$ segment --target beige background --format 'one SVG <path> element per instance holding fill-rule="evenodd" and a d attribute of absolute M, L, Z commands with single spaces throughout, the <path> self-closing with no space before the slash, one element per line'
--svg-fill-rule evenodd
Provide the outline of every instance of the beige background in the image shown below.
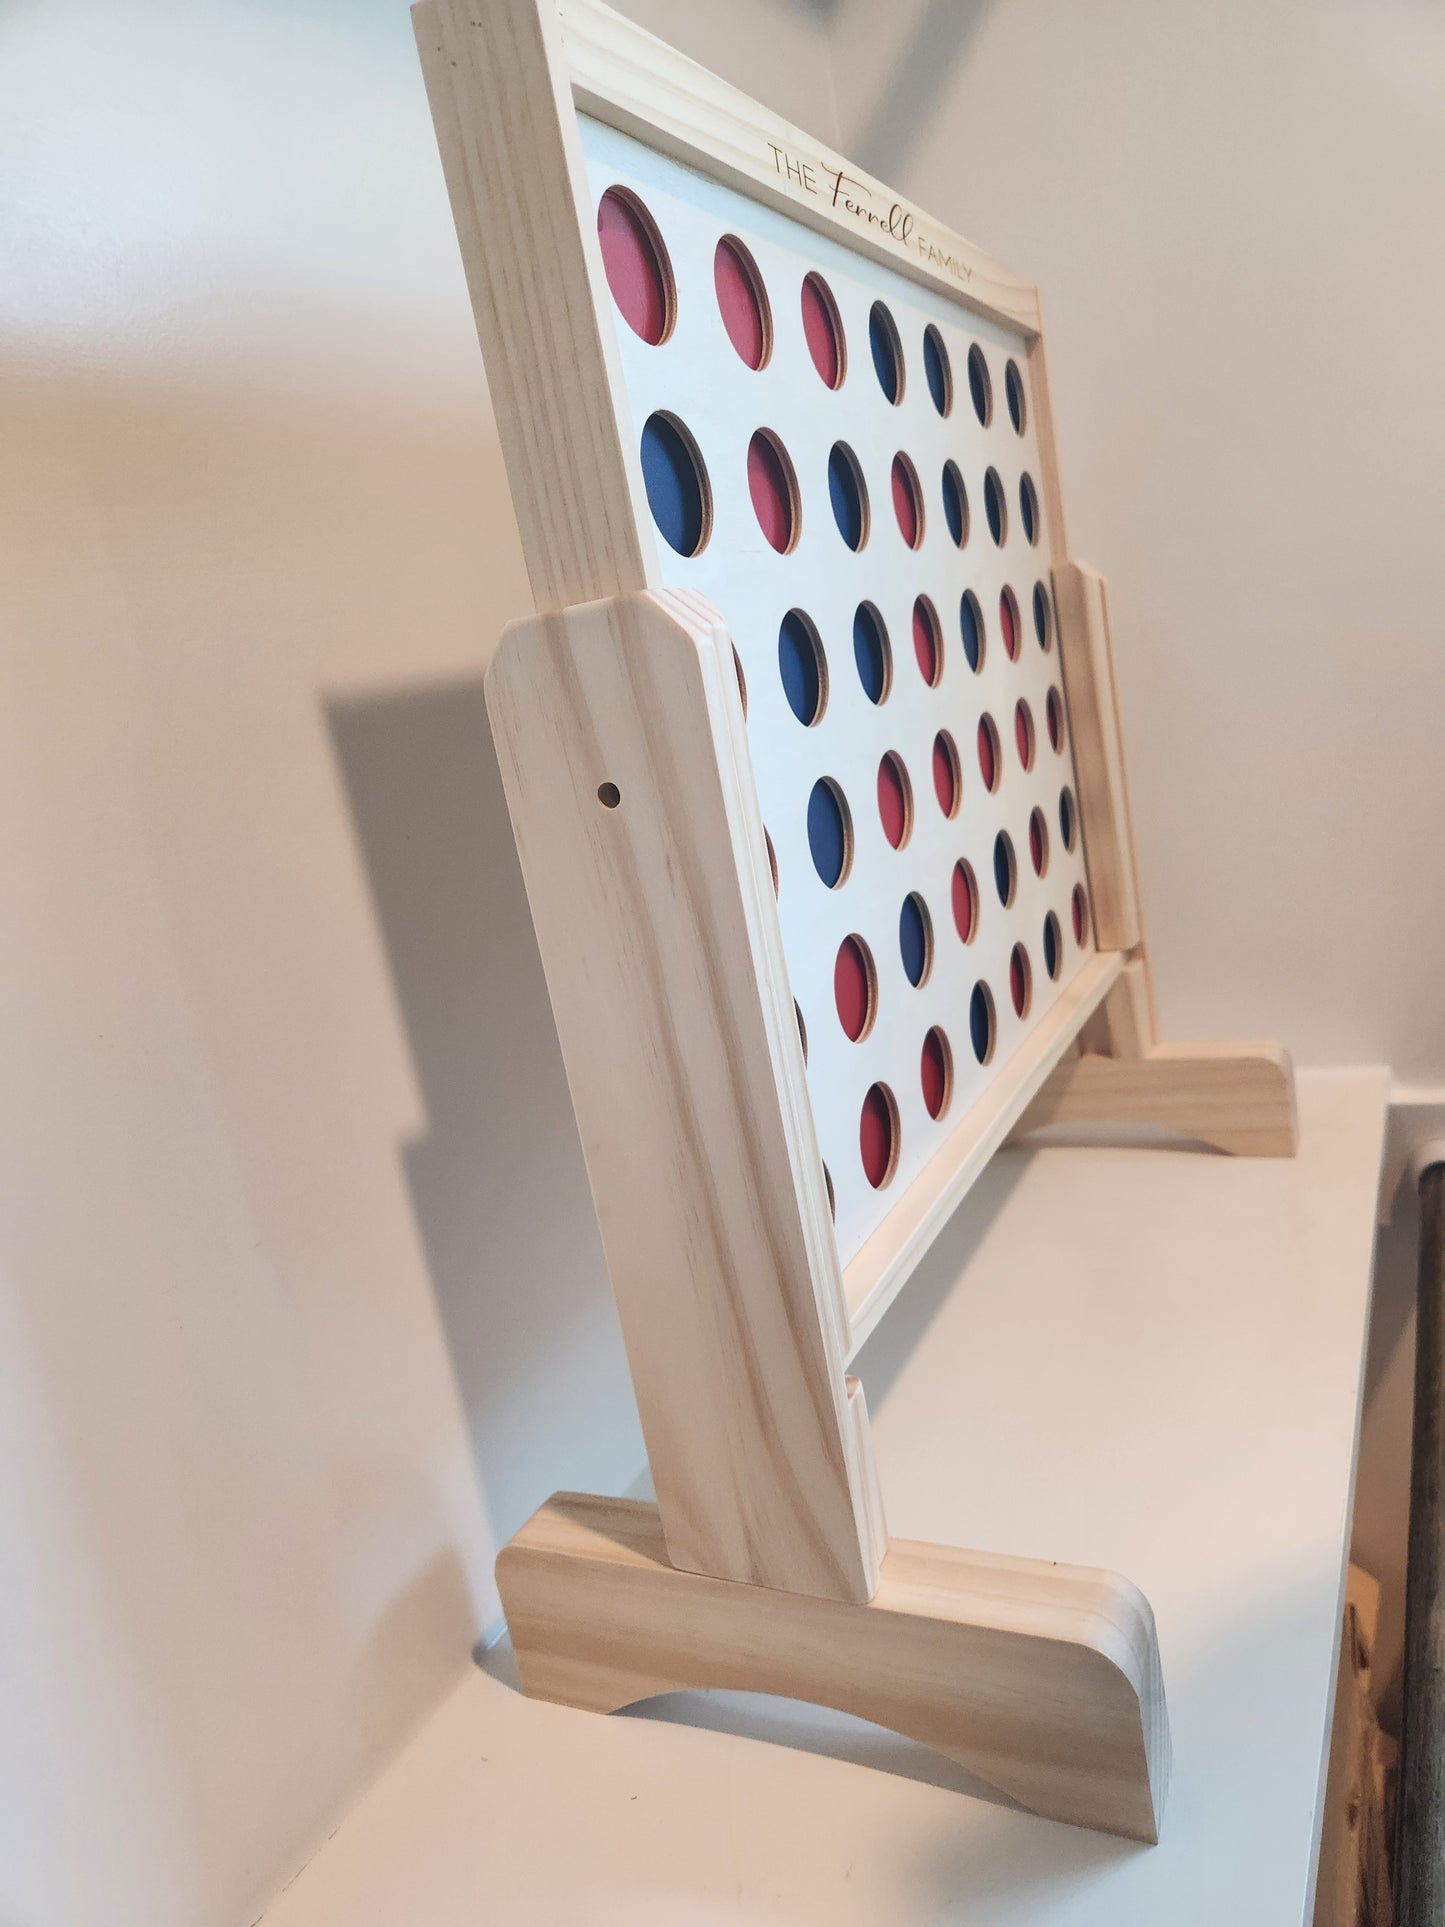
<path fill-rule="evenodd" d="M 642 1452 L 482 708 L 480 674 L 498 628 L 528 606 L 524 577 L 406 14 L 395 0 L 51 0 L 0 19 L 0 480 L 0 840 L 4 939 L 0 946 L 0 1921 L 32 1927 L 226 1927 L 251 1920 L 458 1673 L 495 1614 L 492 1551 L 553 1484 L 625 1486 Z M 1044 285 L 1072 549 L 1111 577 L 1149 923 L 1169 1030 L 1278 1034 L 1307 1061 L 1382 1059 L 1412 1083 L 1443 1082 L 1440 721 L 1445 673 L 1434 559 L 1444 495 L 1442 16 L 1426 4 L 954 5 L 652 4 L 638 16 L 871 166 Z M 1386 1281 L 1369 1440 L 1399 1443 L 1407 1236 Z M 1378 1565 L 1394 1547 L 1399 1475 L 1366 1467 L 1396 1510 L 1375 1508 Z"/>

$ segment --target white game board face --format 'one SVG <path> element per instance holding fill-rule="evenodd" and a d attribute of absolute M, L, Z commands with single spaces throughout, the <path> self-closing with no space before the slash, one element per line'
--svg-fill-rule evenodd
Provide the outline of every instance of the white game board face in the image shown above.
<path fill-rule="evenodd" d="M 1051 551 L 1023 339 L 918 284 L 594 121 L 581 123 L 647 496 L 637 510 L 656 525 L 666 581 L 705 594 L 723 614 L 738 652 L 753 767 L 775 867 L 784 950 L 804 1041 L 814 1120 L 845 1265 L 1006 1065 L 1094 949 L 1050 586 Z"/>

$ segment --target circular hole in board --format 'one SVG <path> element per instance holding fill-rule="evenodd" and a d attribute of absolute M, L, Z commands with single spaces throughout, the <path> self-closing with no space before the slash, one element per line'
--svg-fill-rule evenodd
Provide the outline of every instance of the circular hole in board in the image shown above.
<path fill-rule="evenodd" d="M 937 413 L 944 418 L 950 414 L 953 403 L 953 388 L 951 364 L 945 343 L 936 325 L 930 323 L 925 330 L 923 340 L 923 361 L 928 388 Z"/>
<path fill-rule="evenodd" d="M 942 492 L 946 524 L 954 544 L 960 548 L 966 545 L 969 533 L 969 511 L 967 493 L 960 470 L 954 461 L 950 460 L 945 463 L 942 473 Z"/>
<path fill-rule="evenodd" d="M 966 590 L 961 598 L 959 615 L 961 636 L 966 660 L 971 671 L 978 674 L 984 662 L 986 645 L 982 611 L 973 590 Z"/>
<path fill-rule="evenodd" d="M 773 889 L 776 897 L 779 892 L 779 872 L 775 849 L 770 834 L 765 830 L 765 841 Z"/>
<path fill-rule="evenodd" d="M 808 1059 L 808 1039 L 806 1026 L 800 1006 L 795 998 L 794 1004 L 795 1015 L 803 1059 L 806 1066 Z"/>
<path fill-rule="evenodd" d="M 746 679 L 741 660 L 736 645 L 732 645 L 732 653 L 741 707 L 744 718 L 746 719 L 748 708 L 748 695 Z"/>
<path fill-rule="evenodd" d="M 1009 971 L 1010 995 L 1017 1017 L 1026 1018 L 1031 1007 L 1032 997 L 1032 973 L 1030 961 L 1022 943 L 1015 943 L 1010 954 Z"/>
<path fill-rule="evenodd" d="M 1020 436 L 1024 435 L 1027 419 L 1027 407 L 1022 377 L 1015 361 L 1011 357 L 1007 362 L 1005 374 L 1006 398 L 1010 420 L 1015 431 Z"/>
<path fill-rule="evenodd" d="M 887 1085 L 877 1081 L 869 1088 L 862 1107 L 859 1138 L 862 1163 L 866 1178 L 874 1189 L 884 1189 L 896 1172 L 899 1152 L 899 1119 L 896 1101 Z"/>
<path fill-rule="evenodd" d="M 851 867 L 853 848 L 853 832 L 850 812 L 841 788 L 832 778 L 824 777 L 816 781 L 810 794 L 807 812 L 807 826 L 810 852 L 819 877 L 828 888 L 837 888 L 844 882 Z"/>
<path fill-rule="evenodd" d="M 619 787 L 611 782 L 605 782 L 599 786 L 597 794 L 600 805 L 609 810 L 615 810 L 620 804 L 621 799 Z"/>
<path fill-rule="evenodd" d="M 876 705 L 886 700 L 892 682 L 892 663 L 891 648 L 883 619 L 872 602 L 862 602 L 856 610 L 853 627 L 854 656 L 861 684 L 870 701 Z"/>
<path fill-rule="evenodd" d="M 946 1114 L 951 1100 L 953 1079 L 952 1051 L 946 1033 L 936 1025 L 926 1033 L 921 1054 L 920 1075 L 923 1099 L 930 1116 L 936 1121 Z"/>
<path fill-rule="evenodd" d="M 871 1031 L 877 1012 L 878 987 L 876 967 L 868 946 L 860 936 L 848 935 L 840 945 L 835 959 L 834 982 L 835 1005 L 842 1029 L 850 1041 L 858 1042 Z"/>
<path fill-rule="evenodd" d="M 1052 615 L 1050 599 L 1044 584 L 1040 581 L 1035 584 L 1032 595 L 1032 609 L 1036 637 L 1041 649 L 1046 651 L 1050 648 L 1052 640 Z"/>
<path fill-rule="evenodd" d="M 909 548 L 915 550 L 921 546 L 924 534 L 924 506 L 917 472 L 910 458 L 901 451 L 894 456 L 891 471 L 891 486 L 893 505 L 900 532 Z"/>
<path fill-rule="evenodd" d="M 976 877 L 971 865 L 963 858 L 954 865 L 951 882 L 951 905 L 956 928 L 960 938 L 966 944 L 973 942 L 978 930 L 980 902 Z"/>
<path fill-rule="evenodd" d="M 1011 661 L 1017 661 L 1020 649 L 1021 629 L 1016 599 L 1011 588 L 1006 585 L 1001 592 L 999 610 L 1000 626 L 1007 655 Z"/>
<path fill-rule="evenodd" d="M 922 985 L 930 973 L 933 954 L 933 937 L 931 916 L 921 895 L 915 892 L 905 898 L 900 910 L 899 925 L 899 941 L 901 961 L 909 983 L 916 988 Z"/>
<path fill-rule="evenodd" d="M 996 889 L 1001 903 L 1006 908 L 1011 907 L 1017 892 L 1017 863 L 1012 841 L 1007 832 L 1000 830 L 995 839 L 993 853 L 993 870 Z"/>
<path fill-rule="evenodd" d="M 1015 743 L 1020 762 L 1026 772 L 1032 770 L 1035 758 L 1035 730 L 1031 710 L 1026 700 L 1020 698 L 1015 707 L 1014 726 Z"/>
<path fill-rule="evenodd" d="M 993 1057 L 996 1040 L 996 1014 L 993 997 L 986 983 L 981 980 L 975 984 L 971 994 L 969 1016 L 970 1038 L 975 1057 L 980 1065 L 987 1065 Z"/>
<path fill-rule="evenodd" d="M 1046 914 L 1043 929 L 1042 946 L 1046 972 L 1051 980 L 1058 980 L 1062 965 L 1062 940 L 1058 917 L 1051 911 Z"/>
<path fill-rule="evenodd" d="M 688 429 L 673 415 L 659 411 L 649 417 L 642 431 L 640 451 L 645 491 L 655 524 L 664 540 L 678 553 L 689 558 L 701 552 L 709 537 L 712 519 L 711 491 L 702 457 Z"/>
<path fill-rule="evenodd" d="M 1076 885 L 1071 896 L 1071 914 L 1075 939 L 1082 946 L 1086 940 L 1089 922 L 1087 897 L 1082 885 Z"/>
<path fill-rule="evenodd" d="M 610 187 L 601 197 L 596 221 L 605 274 L 616 306 L 631 329 L 649 345 L 658 345 L 670 335 L 676 319 L 675 283 L 667 250 L 652 216 L 637 196 L 621 186 Z"/>
<path fill-rule="evenodd" d="M 1065 737 L 1065 714 L 1061 696 L 1057 687 L 1051 686 L 1046 695 L 1046 724 L 1051 746 L 1056 753 L 1061 753 L 1064 745 Z"/>
<path fill-rule="evenodd" d="M 801 310 L 805 337 L 813 364 L 827 387 L 835 391 L 841 387 L 846 373 L 846 347 L 841 319 L 831 289 L 820 274 L 812 272 L 803 280 L 801 291 Z"/>
<path fill-rule="evenodd" d="M 870 509 L 867 489 L 857 457 L 846 443 L 838 440 L 831 449 L 828 464 L 829 494 L 836 525 L 848 547 L 856 552 L 862 549 L 868 538 L 870 523 Z"/>
<path fill-rule="evenodd" d="M 921 674 L 929 687 L 936 688 L 942 678 L 944 657 L 941 623 L 934 605 L 929 597 L 921 595 L 914 602 L 912 616 L 912 629 L 915 657 Z"/>
<path fill-rule="evenodd" d="M 751 252 L 737 236 L 726 235 L 718 242 L 714 256 L 714 282 L 719 311 L 729 338 L 738 355 L 751 370 L 761 370 L 771 357 L 773 334 L 771 310 L 764 283 Z"/>
<path fill-rule="evenodd" d="M 876 790 L 880 820 L 887 840 L 895 850 L 902 849 L 911 834 L 913 820 L 913 800 L 911 782 L 901 756 L 889 750 L 881 759 L 878 767 Z"/>
<path fill-rule="evenodd" d="M 1061 835 L 1065 849 L 1069 852 L 1073 851 L 1075 839 L 1076 813 L 1073 792 L 1066 786 L 1061 791 L 1059 801 L 1059 818 Z"/>
<path fill-rule="evenodd" d="M 970 348 L 968 358 L 968 373 L 971 398 L 976 415 L 981 425 L 987 428 L 991 423 L 993 403 L 991 378 L 986 359 L 980 346 L 975 342 Z"/>
<path fill-rule="evenodd" d="M 830 1171 L 825 1163 L 822 1168 L 830 1214 L 831 1218 L 836 1222 L 836 1199 L 834 1186 Z"/>
<path fill-rule="evenodd" d="M 932 772 L 936 798 L 945 817 L 951 818 L 956 815 L 961 802 L 963 785 L 961 761 L 956 743 L 950 732 L 941 729 L 935 737 L 932 752 Z"/>
<path fill-rule="evenodd" d="M 1025 472 L 1020 478 L 1019 493 L 1021 519 L 1026 539 L 1030 545 L 1037 545 L 1040 531 L 1037 496 L 1032 478 Z"/>
<path fill-rule="evenodd" d="M 798 721 L 808 727 L 816 724 L 826 709 L 828 683 L 826 661 L 821 641 L 811 620 L 802 610 L 794 608 L 785 615 L 779 629 L 778 658 L 780 677 L 789 706 Z"/>
<path fill-rule="evenodd" d="M 992 539 L 996 545 L 1002 546 L 1007 537 L 1007 505 L 1002 485 L 996 470 L 991 467 L 985 472 L 984 491 L 986 517 Z"/>
<path fill-rule="evenodd" d="M 763 428 L 752 434 L 747 453 L 747 475 L 750 497 L 759 526 L 771 547 L 779 553 L 790 553 L 798 538 L 801 518 L 801 504 L 793 465 L 781 441 L 773 431 Z"/>
<path fill-rule="evenodd" d="M 991 794 L 997 790 L 1002 774 L 1002 756 L 997 728 L 991 716 L 985 712 L 980 718 L 976 740 L 978 760 L 985 787 Z"/>
<path fill-rule="evenodd" d="M 1049 860 L 1049 840 L 1046 820 L 1042 811 L 1036 805 L 1031 812 L 1029 822 L 1029 843 L 1031 864 L 1036 875 L 1042 878 L 1047 872 Z"/>
<path fill-rule="evenodd" d="M 905 374 L 901 342 L 894 318 L 885 304 L 881 300 L 875 301 L 870 312 L 869 329 L 870 345 L 875 372 L 884 395 L 890 404 L 897 405 L 902 401 L 905 384 Z"/>

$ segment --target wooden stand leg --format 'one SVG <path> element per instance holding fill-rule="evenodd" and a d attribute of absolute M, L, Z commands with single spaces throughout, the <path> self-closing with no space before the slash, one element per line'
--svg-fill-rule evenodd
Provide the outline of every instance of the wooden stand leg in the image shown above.
<path fill-rule="evenodd" d="M 1152 1843 L 1156 1841 L 1171 1755 L 1152 1612 L 1138 1588 L 1113 1573 L 890 1540 L 877 1594 L 868 1604 L 853 1604 L 703 1577 L 670 1566 L 655 1506 L 638 1502 L 560 1493 L 540 1509 L 497 1559 L 498 1579 L 523 1689 L 529 1696 L 607 1712 L 659 1693 L 707 1686 L 797 1697 L 871 1720 L 936 1749 L 1038 1815 Z"/>

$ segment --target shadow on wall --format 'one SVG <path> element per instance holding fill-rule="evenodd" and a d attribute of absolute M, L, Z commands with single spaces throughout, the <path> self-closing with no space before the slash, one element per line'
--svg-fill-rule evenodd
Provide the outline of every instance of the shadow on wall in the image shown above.
<path fill-rule="evenodd" d="M 901 181 L 919 141 L 927 134 L 943 101 L 955 68 L 963 58 L 987 11 L 989 0 L 927 0 L 915 25 L 857 129 L 842 129 L 841 149 L 886 184 Z"/>
<path fill-rule="evenodd" d="M 576 1132 L 558 1130 L 571 1106 L 478 676 L 327 704 L 326 711 L 431 1128 L 402 1150 L 404 1168 L 460 1390 L 496 1543 L 501 1544 L 559 1484 L 619 1492 L 634 1478 L 644 1453 Z"/>

